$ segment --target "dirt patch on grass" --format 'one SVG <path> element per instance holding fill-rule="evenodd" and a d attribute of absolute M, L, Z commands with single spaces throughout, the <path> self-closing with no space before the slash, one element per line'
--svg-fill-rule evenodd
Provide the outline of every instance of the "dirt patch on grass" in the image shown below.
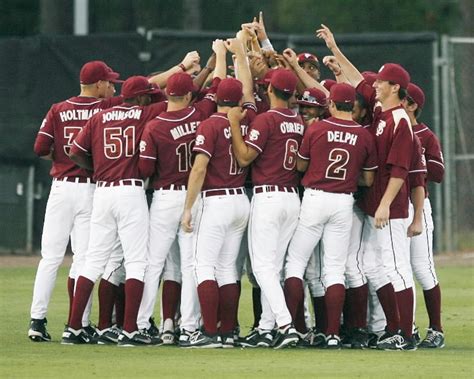
<path fill-rule="evenodd" d="M 448 253 L 435 255 L 435 261 L 437 266 L 474 266 L 474 252 L 459 252 L 457 253 Z M 36 267 L 40 259 L 40 256 L 4 255 L 0 255 L 0 267 Z M 72 255 L 66 255 L 62 265 L 68 267 L 71 265 L 72 259 Z"/>

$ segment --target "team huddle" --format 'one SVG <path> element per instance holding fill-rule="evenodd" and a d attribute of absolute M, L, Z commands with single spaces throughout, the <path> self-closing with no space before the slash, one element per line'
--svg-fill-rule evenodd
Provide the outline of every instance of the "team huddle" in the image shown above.
<path fill-rule="evenodd" d="M 46 316 L 57 273 L 70 239 L 74 259 L 68 276 L 69 313 L 61 344 L 115 344 L 119 346 L 179 345 L 184 348 L 283 347 L 401 350 L 444 347 L 444 334 L 441 323 L 441 294 L 432 256 L 433 222 L 426 184 L 443 180 L 444 166 L 439 140 L 429 128 L 417 120 L 426 101 L 422 89 L 411 82 L 410 74 L 399 64 L 386 63 L 376 72 L 361 72 L 342 54 L 330 30 L 324 24 L 316 32 L 332 53 L 321 61 L 334 73 L 334 79 L 320 80 L 320 63 L 316 55 L 286 49 L 280 54 L 273 49 L 261 17 L 243 25 L 236 38 L 212 42 L 213 53 L 202 69 L 198 52 L 189 52 L 181 63 L 163 72 L 119 80 L 119 74 L 102 61 L 87 62 L 80 71 L 81 94 L 52 106 L 42 124 L 33 147 L 37 156 L 52 160 L 52 184 L 45 215 L 40 261 L 34 286 L 29 337 L 36 342 L 52 340 L 46 328 Z M 238 314 L 242 275 L 246 273 L 252 286 L 254 324 L 248 335 L 241 338 Z M 429 319 L 427 335 L 422 340 L 415 325 L 414 276 L 421 285 Z M 99 323 L 95 326 L 90 323 L 93 287 L 98 280 Z M 155 302 L 162 283 L 161 326 L 154 323 Z M 120 96 L 115 96 L 115 83 L 122 83 Z M 232 72 L 228 72 L 227 57 L 233 60 Z"/>

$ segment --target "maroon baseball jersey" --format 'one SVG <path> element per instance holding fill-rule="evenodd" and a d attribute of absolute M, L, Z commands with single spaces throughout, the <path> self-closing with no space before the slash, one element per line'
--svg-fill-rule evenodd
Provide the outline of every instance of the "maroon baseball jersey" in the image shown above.
<path fill-rule="evenodd" d="M 408 190 L 410 191 L 414 188 L 420 186 L 424 187 L 426 196 L 427 191 L 426 184 L 426 173 L 427 175 L 426 161 L 422 151 L 422 145 L 420 139 L 414 134 L 413 145 L 413 152 L 411 164 L 409 172 L 408 180 L 406 183 L 408 186 Z"/>
<path fill-rule="evenodd" d="M 362 210 L 370 216 L 374 216 L 376 211 L 385 192 L 390 178 L 392 177 L 406 180 L 411 166 L 411 162 L 413 151 L 413 134 L 409 117 L 401 105 L 384 111 L 374 113 L 374 122 L 371 129 L 375 136 L 378 158 L 378 168 L 373 185 L 367 190 L 364 197 L 360 200 L 359 205 Z M 390 219 L 404 218 L 408 218 L 408 196 L 407 185 L 403 185 L 391 204 L 390 209 Z"/>
<path fill-rule="evenodd" d="M 378 162 L 375 144 L 372 135 L 360 125 L 355 122 L 332 117 L 328 119 L 312 123 L 306 132 L 298 153 L 299 157 L 309 161 L 309 165 L 302 180 L 302 186 L 334 193 L 354 193 L 357 189 L 358 180 L 361 170 L 376 170 Z"/>
<path fill-rule="evenodd" d="M 207 168 L 206 176 L 203 185 L 202 190 L 216 189 L 221 188 L 234 188 L 244 186 L 246 178 L 248 172 L 248 168 L 240 168 L 233 153 L 232 147 L 231 130 L 229 122 L 226 113 L 215 113 L 199 125 L 196 134 L 196 141 L 193 150 L 197 154 L 202 153 L 206 154 L 210 159 Z M 247 110 L 247 117 L 241 121 L 241 131 L 244 138 L 247 133 L 249 124 L 256 114 L 256 108 L 252 103 L 250 107 L 244 106 Z"/>
<path fill-rule="evenodd" d="M 263 185 L 274 185 L 288 187 L 294 187 L 298 185 L 298 175 L 296 169 L 296 159 L 298 150 L 301 143 L 304 132 L 304 123 L 300 116 L 291 109 L 281 108 L 275 108 L 257 116 L 252 123 L 248 134 L 245 141 L 248 145 L 259 153 L 259 155 L 252 164 L 252 181 L 254 186 Z"/>
<path fill-rule="evenodd" d="M 133 105 L 125 103 L 103 111 L 93 116 L 78 135 L 74 141 L 71 151 L 76 154 L 92 154 L 94 169 L 94 180 L 99 181 L 113 182 L 123 179 L 134 179 L 141 178 L 138 168 L 139 144 L 146 122 L 160 114 L 163 108 L 162 103 L 155 103 L 148 106 Z"/>
<path fill-rule="evenodd" d="M 445 167 L 444 166 L 444 161 L 439 140 L 435 134 L 424 124 L 420 122 L 420 124 L 413 125 L 414 134 L 420 139 L 423 153 L 425 157 L 428 174 L 427 175 L 427 180 L 439 183 L 443 180 Z"/>
<path fill-rule="evenodd" d="M 54 157 L 52 167 L 49 174 L 53 177 L 60 179 L 66 177 L 92 177 L 92 172 L 79 167 L 69 158 L 69 152 L 74 139 L 79 133 L 90 118 L 95 114 L 114 105 L 122 103 L 122 97 L 115 97 L 108 99 L 99 99 L 91 97 L 77 96 L 53 105 L 48 112 L 37 135 L 34 147 L 35 153 L 40 156 L 48 155 L 52 148 Z"/>
<path fill-rule="evenodd" d="M 196 130 L 201 121 L 209 117 L 208 111 L 204 112 L 193 106 L 177 111 L 164 112 L 158 117 L 147 124 L 142 139 L 140 146 L 140 172 L 145 177 L 154 176 L 153 187 L 156 189 L 173 185 L 186 185 L 189 174 L 192 164 L 193 156 L 192 152 L 195 141 Z"/>

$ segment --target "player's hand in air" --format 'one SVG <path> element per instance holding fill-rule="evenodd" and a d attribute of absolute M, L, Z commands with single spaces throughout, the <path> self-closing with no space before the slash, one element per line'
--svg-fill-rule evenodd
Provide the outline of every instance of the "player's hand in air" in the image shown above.
<path fill-rule="evenodd" d="M 267 39 L 269 39 L 268 38 L 265 27 L 263 16 L 263 12 L 261 10 L 259 13 L 259 17 L 258 21 L 256 17 L 255 16 L 252 23 L 246 23 L 241 25 L 242 29 L 246 28 L 247 27 L 252 28 L 255 32 L 259 41 L 263 41 Z"/>
<path fill-rule="evenodd" d="M 239 54 L 239 53 L 243 54 L 244 52 L 244 46 L 242 42 L 239 39 L 235 38 L 230 38 L 232 39 L 228 39 L 224 42 L 225 46 L 231 53 L 235 54 Z"/>
<path fill-rule="evenodd" d="M 331 31 L 328 27 L 323 24 L 321 24 L 321 29 L 316 30 L 316 36 L 321 39 L 323 39 L 326 43 L 327 47 L 331 50 L 337 47 L 334 37 Z"/>
<path fill-rule="evenodd" d="M 390 208 L 387 206 L 382 205 L 384 204 L 380 204 L 375 213 L 375 227 L 378 229 L 382 229 L 386 226 L 388 225 L 389 221 L 390 212 Z"/>
<path fill-rule="evenodd" d="M 192 217 L 191 210 L 187 209 L 185 209 L 182 216 L 181 221 L 181 226 L 184 231 L 188 233 L 191 233 L 193 230 L 192 223 L 191 225 L 192 219 Z"/>
<path fill-rule="evenodd" d="M 212 49 L 216 55 L 220 54 L 221 55 L 223 54 L 224 56 L 227 52 L 227 50 L 224 41 L 220 39 L 217 39 L 213 41 L 212 45 Z"/>
<path fill-rule="evenodd" d="M 284 57 L 284 58 L 288 63 L 293 68 L 298 66 L 298 59 L 296 54 L 295 51 L 290 48 L 286 48 L 283 52 L 282 56 Z"/>
<path fill-rule="evenodd" d="M 192 68 L 195 63 L 199 64 L 200 60 L 200 57 L 198 52 L 196 51 L 190 51 L 192 52 L 188 52 L 181 63 L 182 64 L 184 65 L 186 69 Z"/>
<path fill-rule="evenodd" d="M 340 75 L 342 71 L 338 61 L 337 60 L 334 56 L 325 56 L 322 61 L 323 61 L 323 64 L 331 70 L 335 76 L 336 76 Z"/>

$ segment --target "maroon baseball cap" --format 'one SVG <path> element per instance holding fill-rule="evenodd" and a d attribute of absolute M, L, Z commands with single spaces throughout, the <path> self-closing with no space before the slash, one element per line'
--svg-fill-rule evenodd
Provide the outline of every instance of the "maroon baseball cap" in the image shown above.
<path fill-rule="evenodd" d="M 147 78 L 143 76 L 132 76 L 125 81 L 122 86 L 121 93 L 122 97 L 126 99 L 133 98 L 142 95 L 148 94 L 153 95 L 158 94 L 162 91 L 157 86 L 149 82 Z"/>
<path fill-rule="evenodd" d="M 369 71 L 365 71 L 360 74 L 363 76 L 363 77 L 366 83 L 368 83 L 371 87 L 377 78 L 377 74 L 375 72 Z"/>
<path fill-rule="evenodd" d="M 305 52 L 298 55 L 298 63 L 300 64 L 305 62 L 309 62 L 315 64 L 315 65 L 319 65 L 319 63 L 318 58 L 314 55 L 310 53 Z"/>
<path fill-rule="evenodd" d="M 331 86 L 329 99 L 336 103 L 347 103 L 354 104 L 356 96 L 355 88 L 350 85 L 346 83 L 337 83 Z"/>
<path fill-rule="evenodd" d="M 322 91 L 316 88 L 308 88 L 303 91 L 302 95 L 297 101 L 297 103 L 305 106 L 314 107 L 327 107 L 327 99 L 326 94 Z"/>
<path fill-rule="evenodd" d="M 83 65 L 80 72 L 80 83 L 86 85 L 95 83 L 99 81 L 122 82 L 118 80 L 119 74 L 115 72 L 107 65 L 102 61 L 91 61 Z"/>
<path fill-rule="evenodd" d="M 166 89 L 166 93 L 171 96 L 183 96 L 190 92 L 195 92 L 196 88 L 194 85 L 192 77 L 188 74 L 184 72 L 179 72 L 170 76 L 167 81 Z"/>
<path fill-rule="evenodd" d="M 298 80 L 295 74 L 291 71 L 287 69 L 281 68 L 274 70 L 270 82 L 273 88 L 275 88 L 285 93 L 292 94 L 296 89 L 297 82 Z"/>
<path fill-rule="evenodd" d="M 239 80 L 232 78 L 227 78 L 222 80 L 219 84 L 217 89 L 216 96 L 217 101 L 224 103 L 238 103 L 241 99 L 243 95 L 242 87 L 243 88 L 242 84 Z"/>
<path fill-rule="evenodd" d="M 331 88 L 334 84 L 338 83 L 334 80 L 330 79 L 326 79 L 322 81 L 321 82 L 320 84 L 324 86 L 329 92 Z"/>
<path fill-rule="evenodd" d="M 259 84 L 264 85 L 268 85 L 270 82 L 273 75 L 276 70 L 274 69 L 269 69 L 265 74 L 263 78 L 257 80 L 256 83 Z"/>
<path fill-rule="evenodd" d="M 418 86 L 412 83 L 410 83 L 407 88 L 408 96 L 417 104 L 419 108 L 423 108 L 425 101 L 425 95 L 422 89 Z"/>
<path fill-rule="evenodd" d="M 407 89 L 408 85 L 410 82 L 410 75 L 401 65 L 393 63 L 385 63 L 379 70 L 376 77 L 377 80 L 388 81 L 392 82 L 396 84 L 399 84 L 401 88 Z"/>

